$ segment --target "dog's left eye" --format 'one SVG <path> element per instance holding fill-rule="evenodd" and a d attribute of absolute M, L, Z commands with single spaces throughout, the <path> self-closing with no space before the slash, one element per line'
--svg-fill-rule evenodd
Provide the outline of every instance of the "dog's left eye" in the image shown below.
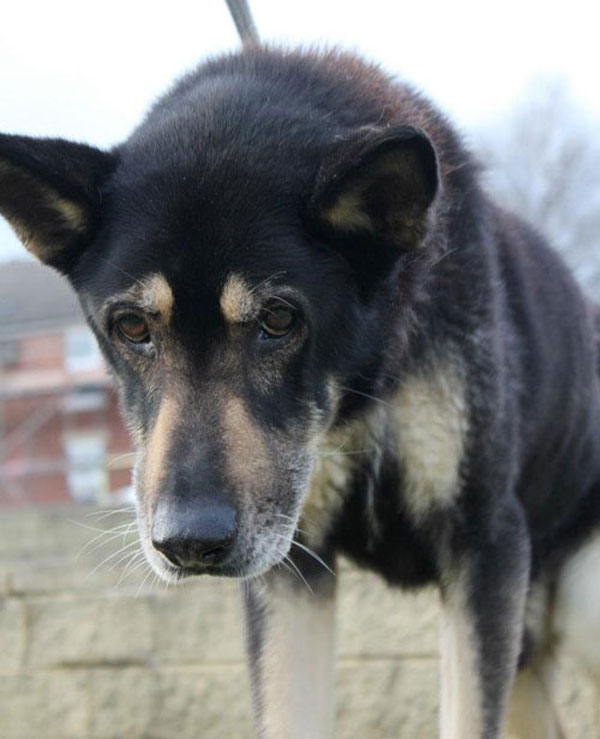
<path fill-rule="evenodd" d="M 296 324 L 296 312 L 290 304 L 277 301 L 273 301 L 266 306 L 260 318 L 260 325 L 263 333 L 269 337 L 277 338 L 285 336 L 292 331 Z"/>
<path fill-rule="evenodd" d="M 116 325 L 122 336 L 130 342 L 137 344 L 149 342 L 150 338 L 150 334 L 147 322 L 139 315 L 131 313 L 122 315 L 116 320 Z"/>

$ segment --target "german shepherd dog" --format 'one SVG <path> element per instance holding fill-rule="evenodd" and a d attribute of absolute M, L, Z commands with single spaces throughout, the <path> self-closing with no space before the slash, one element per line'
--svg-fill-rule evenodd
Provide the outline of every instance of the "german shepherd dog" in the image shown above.
<path fill-rule="evenodd" d="M 138 450 L 135 477 L 140 535 L 147 558 L 156 572 L 169 582 L 202 573 L 243 578 L 258 737 L 312 739 L 333 736 L 332 647 L 335 555 L 341 553 L 402 589 L 436 584 L 441 594 L 441 738 L 497 739 L 510 712 L 513 732 L 528 739 L 556 739 L 562 732 L 545 684 L 555 644 L 561 642 L 600 680 L 600 451 L 599 310 L 585 299 L 562 262 L 535 231 L 491 203 L 479 183 L 477 165 L 445 118 L 423 96 L 353 56 L 338 52 L 288 52 L 257 46 L 204 63 L 160 99 L 126 142 L 108 152 L 63 140 L 0 136 L 0 209 L 30 251 L 69 278 L 118 384 L 122 406 Z"/>

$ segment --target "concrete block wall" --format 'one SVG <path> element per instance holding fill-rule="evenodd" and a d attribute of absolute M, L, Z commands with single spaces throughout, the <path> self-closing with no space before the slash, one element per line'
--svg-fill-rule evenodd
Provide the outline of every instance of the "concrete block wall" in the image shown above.
<path fill-rule="evenodd" d="M 125 524 L 128 514 L 103 515 L 84 507 L 2 512 L 0 519 L 0 738 L 5 739 L 246 739 L 252 736 L 248 679 L 244 664 L 243 635 L 238 588 L 234 582 L 202 579 L 174 589 L 148 583 L 144 566 L 122 578 L 132 546 L 115 555 L 119 548 L 136 540 L 133 532 L 88 544 L 98 533 L 89 529 Z M 386 587 L 380 580 L 345 565 L 339 574 L 337 692 L 338 739 L 434 739 L 437 735 L 437 601 L 433 592 L 408 597 Z M 568 668 L 560 681 L 561 711 L 568 729 L 568 739 L 599 739 L 600 713 L 589 685 Z"/>

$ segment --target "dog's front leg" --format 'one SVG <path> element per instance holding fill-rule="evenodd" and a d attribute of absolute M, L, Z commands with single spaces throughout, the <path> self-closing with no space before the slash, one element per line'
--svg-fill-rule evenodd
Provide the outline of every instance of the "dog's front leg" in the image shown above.
<path fill-rule="evenodd" d="M 495 514 L 494 531 L 486 531 L 483 523 L 479 529 L 453 535 L 452 550 L 442 583 L 441 660 L 441 692 L 440 739 L 498 739 L 502 734 L 505 713 L 522 642 L 524 612 L 529 570 L 529 546 L 526 528 L 520 507 L 516 503 Z"/>
<path fill-rule="evenodd" d="M 296 559 L 295 565 L 301 572 L 305 582 L 286 570 L 275 569 L 259 580 L 244 583 L 244 592 L 250 665 L 257 735 L 261 739 L 329 739 L 333 738 L 334 712 L 335 708 L 333 691 L 334 669 L 334 577 L 324 569 L 318 572 L 303 559 Z"/>

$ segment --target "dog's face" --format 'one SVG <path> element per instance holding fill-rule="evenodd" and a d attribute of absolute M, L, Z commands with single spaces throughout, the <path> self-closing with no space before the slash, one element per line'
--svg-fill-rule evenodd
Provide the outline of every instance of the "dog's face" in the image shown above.
<path fill-rule="evenodd" d="M 389 327 L 391 283 L 399 278 L 402 256 L 417 251 L 437 188 L 437 160 L 429 140 L 419 131 L 358 126 L 341 136 L 305 109 L 283 111 L 243 85 L 215 84 L 202 97 L 202 112 L 167 98 L 123 146 L 110 153 L 62 141 L 0 136 L 0 209 L 32 252 L 67 275 L 78 293 L 87 318 L 117 379 L 123 411 L 138 449 L 135 480 L 141 534 L 146 554 L 156 571 L 168 580 L 196 572 L 249 577 L 266 571 L 286 556 L 308 492 L 315 454 L 329 430 L 353 412 L 362 395 L 345 393 L 358 377 L 367 377 Z"/>
<path fill-rule="evenodd" d="M 286 554 L 301 508 L 319 439 L 334 420 L 337 399 L 335 379 L 340 362 L 330 351 L 340 345 L 340 332 L 352 342 L 356 298 L 348 265 L 313 243 L 293 216 L 263 184 L 253 193 L 249 173 L 240 174 L 240 181 L 225 181 L 219 172 L 211 179 L 200 174 L 173 192 L 172 200 L 157 207 L 148 194 L 137 203 L 133 223 L 129 212 L 120 213 L 130 196 L 122 190 L 118 171 L 106 207 L 106 226 L 72 275 L 87 314 L 118 380 L 124 412 L 139 451 L 135 477 L 141 530 L 147 556 L 163 575 L 199 571 L 245 576 L 265 571 Z M 150 183 L 159 193 L 167 188 L 161 169 L 157 177 L 145 171 L 131 189 L 139 196 Z M 191 175 L 205 171 L 201 163 L 190 167 Z M 193 541 L 187 541 L 186 531 L 193 525 Z M 188 188 L 195 194 L 188 208 Z"/>

